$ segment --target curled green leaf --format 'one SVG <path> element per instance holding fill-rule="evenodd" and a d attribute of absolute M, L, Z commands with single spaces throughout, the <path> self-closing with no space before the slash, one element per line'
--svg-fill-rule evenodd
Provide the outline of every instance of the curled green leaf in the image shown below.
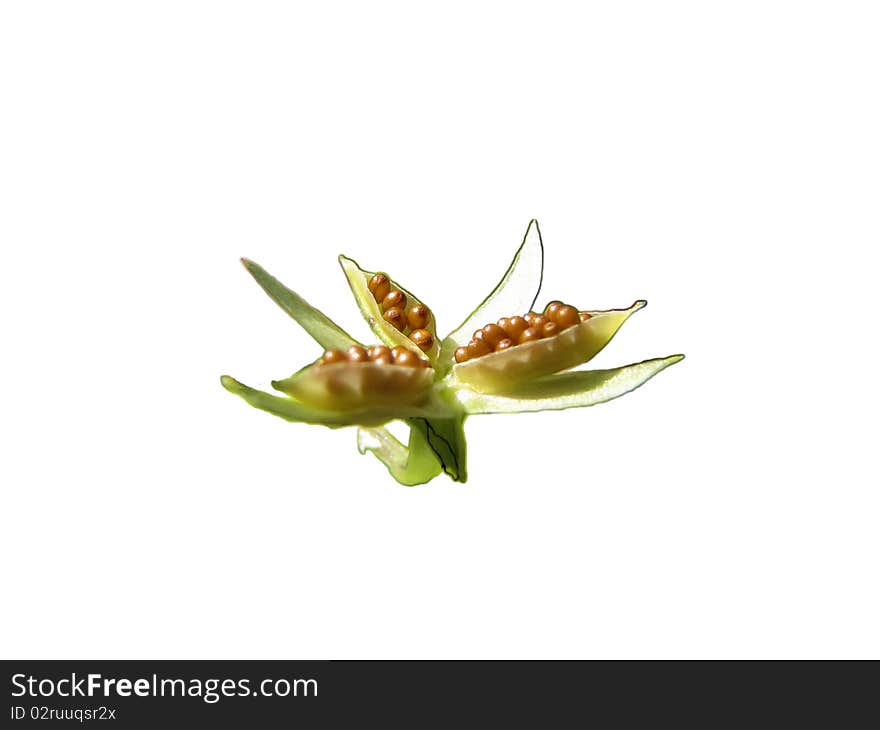
<path fill-rule="evenodd" d="M 371 453 L 386 466 L 394 479 L 405 486 L 413 486 L 426 483 L 442 473 L 442 465 L 421 430 L 411 427 L 408 445 L 404 446 L 384 427 L 358 428 L 357 443 L 360 454 Z"/>

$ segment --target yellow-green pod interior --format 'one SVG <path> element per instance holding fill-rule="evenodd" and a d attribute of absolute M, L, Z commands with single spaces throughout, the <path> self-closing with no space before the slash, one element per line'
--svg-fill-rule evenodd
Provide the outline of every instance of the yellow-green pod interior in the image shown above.
<path fill-rule="evenodd" d="M 384 410 L 397 407 L 416 405 L 426 400 L 430 392 L 434 372 L 431 368 L 403 366 L 372 362 L 341 362 L 331 364 L 319 363 L 308 366 L 289 378 L 273 382 L 273 387 L 312 407 L 336 411 L 353 411 L 380 407 Z"/>
<path fill-rule="evenodd" d="M 407 309 L 416 304 L 422 304 L 429 312 L 429 320 L 425 329 L 433 335 L 434 343 L 425 353 L 411 341 L 408 336 L 394 327 L 385 320 L 381 308 L 368 288 L 369 281 L 377 272 L 364 270 L 354 260 L 340 255 L 339 260 L 354 295 L 357 304 L 371 329 L 388 347 L 403 346 L 415 352 L 421 357 L 428 360 L 432 365 L 436 363 L 440 350 L 440 341 L 437 335 L 435 317 L 431 308 L 394 280 L 390 280 L 392 287 L 401 290 L 407 297 Z"/>
<path fill-rule="evenodd" d="M 486 393 L 498 393 L 534 379 L 573 368 L 590 360 L 609 342 L 628 317 L 647 303 L 640 300 L 627 309 L 589 312 L 590 318 L 565 330 L 556 336 L 525 343 L 457 364 L 452 369 L 452 378 L 475 390 Z"/>

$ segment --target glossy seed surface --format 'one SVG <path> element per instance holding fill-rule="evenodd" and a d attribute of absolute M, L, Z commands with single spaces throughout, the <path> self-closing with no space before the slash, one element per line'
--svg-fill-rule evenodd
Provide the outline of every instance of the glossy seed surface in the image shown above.
<path fill-rule="evenodd" d="M 403 331 L 406 326 L 406 317 L 403 309 L 396 307 L 385 310 L 383 315 L 383 319 L 393 326 L 399 331 Z"/>
<path fill-rule="evenodd" d="M 569 305 L 564 305 L 557 310 L 555 322 L 559 325 L 560 329 L 566 329 L 577 324 L 581 321 L 578 310 L 576 308 Z"/>
<path fill-rule="evenodd" d="M 409 327 L 414 330 L 424 329 L 428 324 L 430 317 L 430 312 L 427 307 L 421 304 L 414 304 L 407 312 L 407 322 Z"/>
<path fill-rule="evenodd" d="M 421 365 L 421 358 L 413 352 L 402 347 L 403 351 L 394 357 L 394 362 L 396 365 L 403 366 L 417 367 Z"/>
<path fill-rule="evenodd" d="M 332 364 L 345 361 L 347 360 L 347 356 L 345 352 L 340 349 L 330 349 L 325 351 L 322 357 L 322 362 L 325 364 Z"/>
<path fill-rule="evenodd" d="M 560 301 L 556 300 L 551 302 L 545 307 L 544 314 L 551 322 L 556 322 L 556 316 L 560 308 L 565 305 Z"/>
<path fill-rule="evenodd" d="M 483 338 L 492 348 L 495 348 L 499 342 L 505 339 L 508 339 L 508 335 L 503 328 L 496 324 L 492 323 L 482 328 Z"/>
<path fill-rule="evenodd" d="M 406 295 L 398 289 L 392 289 L 383 299 L 381 303 L 382 310 L 386 311 L 393 308 L 405 309 L 407 301 Z"/>
<path fill-rule="evenodd" d="M 347 357 L 350 362 L 364 362 L 369 360 L 366 350 L 362 347 L 358 345 L 352 345 L 347 352 Z"/>
<path fill-rule="evenodd" d="M 434 345 L 434 337 L 427 329 L 416 329 L 411 332 L 409 336 L 410 340 L 420 348 L 423 352 L 427 352 Z"/>
<path fill-rule="evenodd" d="M 457 364 L 458 363 L 464 362 L 470 359 L 470 355 L 466 346 L 461 346 L 456 349 L 454 353 L 454 358 Z"/>
<path fill-rule="evenodd" d="M 392 358 L 390 347 L 382 345 L 371 346 L 367 351 L 368 357 L 372 360 L 377 360 L 380 358 L 385 357 Z"/>
<path fill-rule="evenodd" d="M 522 333 L 526 329 L 528 328 L 528 324 L 524 318 L 520 316 L 515 316 L 508 318 L 502 318 L 506 320 L 505 324 L 501 324 L 501 320 L 499 320 L 499 324 L 505 331 L 510 339 L 517 341 Z"/>
<path fill-rule="evenodd" d="M 469 355 L 469 359 L 471 359 L 485 355 L 492 351 L 489 345 L 483 339 L 474 339 L 467 346 L 467 350 Z"/>
<path fill-rule="evenodd" d="M 368 283 L 368 288 L 378 303 L 380 303 L 391 290 L 390 278 L 384 272 L 379 272 L 372 277 Z"/>

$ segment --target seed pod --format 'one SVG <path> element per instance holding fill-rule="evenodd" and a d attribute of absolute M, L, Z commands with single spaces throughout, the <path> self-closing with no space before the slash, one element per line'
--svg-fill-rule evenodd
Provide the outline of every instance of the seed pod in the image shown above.
<path fill-rule="evenodd" d="M 391 351 L 387 346 L 381 345 L 377 345 L 369 348 L 368 347 L 367 354 L 370 360 L 379 360 L 377 359 L 388 356 L 389 360 L 392 356 Z"/>
<path fill-rule="evenodd" d="M 356 411 L 370 409 L 390 409 L 423 402 L 429 397 L 434 370 L 418 367 L 397 367 L 376 361 L 350 362 L 335 363 L 332 367 L 320 365 L 307 367 L 288 379 L 272 382 L 275 388 L 310 406 L 336 411 Z M 419 359 L 414 353 L 410 353 L 412 357 Z"/>
<path fill-rule="evenodd" d="M 339 349 L 327 349 L 323 355 L 321 360 L 322 364 L 333 364 L 346 361 L 347 360 L 347 356 L 345 352 Z"/>
<path fill-rule="evenodd" d="M 455 378 L 469 387 L 484 393 L 500 393 L 537 378 L 570 369 L 588 361 L 606 345 L 629 316 L 644 306 L 646 302 L 639 300 L 628 309 L 588 312 L 588 317 L 575 326 L 571 326 L 552 337 L 538 338 L 539 332 L 531 327 L 524 331 L 517 346 L 456 364 L 453 368 Z"/>
<path fill-rule="evenodd" d="M 347 357 L 348 361 L 357 363 L 364 362 L 369 360 L 366 350 L 362 347 L 358 345 L 352 345 L 347 352 Z"/>
<path fill-rule="evenodd" d="M 544 314 L 550 322 L 556 322 L 556 316 L 559 309 L 564 305 L 561 301 L 555 300 L 552 301 L 545 307 Z"/>
<path fill-rule="evenodd" d="M 380 303 L 391 290 L 391 285 L 388 275 L 382 272 L 377 272 L 369 281 L 368 286 L 369 290 L 373 295 L 378 304 Z"/>
<path fill-rule="evenodd" d="M 403 309 L 397 307 L 393 307 L 384 312 L 383 319 L 394 327 L 399 331 L 403 331 L 406 326 L 406 317 Z"/>
<path fill-rule="evenodd" d="M 473 359 L 481 357 L 490 353 L 492 348 L 482 339 L 476 339 L 469 342 L 467 349 L 469 355 L 469 359 Z"/>
<path fill-rule="evenodd" d="M 389 289 L 383 295 L 382 300 L 377 302 L 373 292 L 369 288 L 369 283 L 376 273 L 364 270 L 358 266 L 356 262 L 342 255 L 339 260 L 355 298 L 356 302 L 367 322 L 381 343 L 391 347 L 400 346 L 411 348 L 412 344 L 405 335 L 408 323 L 407 310 L 417 306 L 424 307 L 424 311 L 428 313 L 428 320 L 425 326 L 415 329 L 425 329 L 433 335 L 434 343 L 430 350 L 424 353 L 430 363 L 436 362 L 440 352 L 440 340 L 437 335 L 436 322 L 429 306 L 396 281 L 389 278 Z M 398 290 L 405 298 L 403 328 L 399 329 L 385 318 L 382 303 L 392 290 Z M 378 293 L 382 293 L 380 288 L 377 288 Z"/>
<path fill-rule="evenodd" d="M 524 318 L 519 316 L 516 316 L 508 318 L 502 318 L 498 323 L 501 328 L 506 332 L 508 337 L 518 343 L 519 338 L 523 331 L 528 328 L 528 324 Z"/>
<path fill-rule="evenodd" d="M 434 343 L 434 338 L 431 333 L 424 329 L 416 329 L 411 332 L 409 336 L 410 340 L 420 348 L 424 353 L 430 350 Z"/>
<path fill-rule="evenodd" d="M 383 299 L 381 305 L 383 312 L 387 312 L 389 309 L 396 308 L 403 310 L 405 309 L 407 302 L 406 294 L 397 289 L 392 289 Z M 404 322 L 406 322 L 406 318 L 404 316 Z"/>
<path fill-rule="evenodd" d="M 498 342 L 495 347 L 495 351 L 501 351 L 513 346 L 515 344 L 513 340 L 509 338 L 505 338 Z"/>
<path fill-rule="evenodd" d="M 454 353 L 454 358 L 457 363 L 466 362 L 470 357 L 470 355 L 467 346 L 463 346 L 457 348 Z"/>
<path fill-rule="evenodd" d="M 408 309 L 407 314 L 407 321 L 411 330 L 417 330 L 426 328 L 430 319 L 430 312 L 427 307 L 421 304 L 415 304 Z"/>
<path fill-rule="evenodd" d="M 556 311 L 556 322 L 562 330 L 564 330 L 577 324 L 581 321 L 578 310 L 576 308 L 569 305 L 564 305 Z"/>
<path fill-rule="evenodd" d="M 541 329 L 541 337 L 544 338 L 552 337 L 558 334 L 561 330 L 560 326 L 556 323 L 552 321 L 545 323 Z"/>

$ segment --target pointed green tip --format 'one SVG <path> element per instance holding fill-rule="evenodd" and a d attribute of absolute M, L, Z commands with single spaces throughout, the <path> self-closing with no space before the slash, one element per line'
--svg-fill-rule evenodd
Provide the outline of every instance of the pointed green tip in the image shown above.
<path fill-rule="evenodd" d="M 230 376 L 226 375 L 222 375 L 220 378 L 221 385 L 228 391 L 233 393 L 237 393 L 240 388 L 241 384 Z"/>
<path fill-rule="evenodd" d="M 263 269 L 255 262 L 245 257 L 241 257 L 240 262 L 249 274 L 256 279 L 259 273 Z"/>

